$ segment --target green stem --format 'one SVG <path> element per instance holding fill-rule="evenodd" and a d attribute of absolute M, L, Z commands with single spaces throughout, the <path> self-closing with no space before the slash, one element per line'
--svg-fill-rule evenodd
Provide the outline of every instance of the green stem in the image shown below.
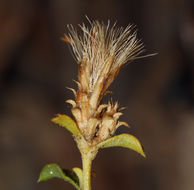
<path fill-rule="evenodd" d="M 85 140 L 83 136 L 77 136 L 75 139 L 76 141 L 81 154 L 82 158 L 82 177 L 80 181 L 80 190 L 91 190 L 91 170 L 92 162 L 94 159 L 98 151 L 98 147 L 96 146 L 90 146 L 86 140 Z"/>
<path fill-rule="evenodd" d="M 88 155 L 90 154 L 85 154 L 83 155 L 82 156 L 83 173 L 83 176 L 82 181 L 81 190 L 91 190 L 91 174 L 92 158 Z"/>

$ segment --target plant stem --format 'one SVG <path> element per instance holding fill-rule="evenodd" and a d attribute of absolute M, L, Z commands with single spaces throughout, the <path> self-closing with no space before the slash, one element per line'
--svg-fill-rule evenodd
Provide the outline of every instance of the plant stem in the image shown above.
<path fill-rule="evenodd" d="M 91 190 L 91 174 L 92 158 L 88 155 L 90 154 L 83 154 L 82 157 L 83 172 L 83 176 L 82 181 L 81 190 Z"/>
<path fill-rule="evenodd" d="M 97 146 L 93 146 L 89 145 L 87 141 L 85 140 L 83 136 L 78 136 L 74 138 L 77 143 L 78 148 L 80 151 L 82 159 L 82 177 L 80 181 L 80 190 L 91 190 L 91 170 L 92 162 L 94 159 L 98 151 L 98 147 Z"/>

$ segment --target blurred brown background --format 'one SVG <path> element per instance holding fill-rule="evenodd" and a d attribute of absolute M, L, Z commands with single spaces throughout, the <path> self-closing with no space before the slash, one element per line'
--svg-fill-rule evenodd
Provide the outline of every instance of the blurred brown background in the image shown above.
<path fill-rule="evenodd" d="M 36 183 L 40 170 L 44 164 L 56 162 L 64 168 L 71 168 L 75 166 L 81 166 L 80 155 L 71 136 L 67 131 L 52 124 L 49 120 L 57 113 L 65 113 L 70 114 L 70 106 L 66 104 L 65 100 L 73 96 L 65 87 L 76 87 L 72 80 L 77 78 L 77 66 L 67 46 L 60 38 L 66 30 L 66 25 L 70 23 L 75 25 L 86 21 L 85 15 L 92 19 L 117 21 L 119 26 L 126 26 L 130 23 L 136 23 L 138 30 L 138 36 L 143 39 L 148 53 L 159 52 L 157 56 L 142 59 L 129 64 L 122 69 L 117 79 L 111 87 L 114 100 L 119 100 L 121 105 L 127 107 L 124 113 L 123 119 L 132 125 L 132 129 L 121 127 L 118 133 L 127 132 L 134 134 L 141 140 L 147 154 L 147 159 L 141 158 L 137 153 L 118 148 L 102 150 L 94 161 L 93 169 L 97 175 L 92 180 L 94 190 L 104 190 L 108 189 L 115 190 L 194 190 L 194 163 L 193 159 L 194 153 L 194 76 L 194 2 L 189 0 L 93 0 L 0 0 L 0 7 L 0 190 L 29 190 L 74 189 L 68 184 L 60 180 L 53 180 L 38 184 Z"/>

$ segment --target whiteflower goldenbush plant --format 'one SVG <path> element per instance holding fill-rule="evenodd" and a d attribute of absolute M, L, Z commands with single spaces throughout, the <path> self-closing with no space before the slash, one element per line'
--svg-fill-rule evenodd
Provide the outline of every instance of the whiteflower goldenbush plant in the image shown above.
<path fill-rule="evenodd" d="M 68 43 L 71 47 L 78 65 L 78 74 L 77 89 L 70 89 L 76 98 L 67 100 L 66 102 L 72 105 L 71 111 L 74 118 L 72 118 L 64 114 L 59 114 L 51 121 L 67 129 L 73 136 L 73 137 L 76 142 L 82 157 L 82 169 L 76 167 L 71 170 L 63 170 L 56 164 L 47 164 L 42 170 L 40 174 L 39 181 L 44 181 L 55 177 L 60 178 L 72 184 L 77 190 L 91 190 L 91 165 L 99 150 L 99 149 L 118 146 L 128 148 L 133 150 L 145 157 L 141 144 L 137 138 L 129 134 L 122 134 L 114 136 L 115 131 L 122 125 L 129 127 L 126 122 L 120 121 L 120 117 L 122 114 L 123 107 L 120 108 L 118 102 L 109 101 L 105 104 L 101 103 L 103 97 L 108 93 L 109 93 L 108 88 L 115 78 L 123 65 L 140 57 L 140 53 L 144 52 L 144 47 L 141 41 L 137 39 L 137 35 L 133 25 L 130 25 L 125 28 L 117 28 L 116 25 L 110 26 L 110 22 L 106 25 L 97 21 L 89 21 L 91 27 L 88 27 L 84 24 L 80 25 L 80 33 L 77 32 L 72 25 L 68 25 L 69 33 L 63 36 L 63 40 Z"/>

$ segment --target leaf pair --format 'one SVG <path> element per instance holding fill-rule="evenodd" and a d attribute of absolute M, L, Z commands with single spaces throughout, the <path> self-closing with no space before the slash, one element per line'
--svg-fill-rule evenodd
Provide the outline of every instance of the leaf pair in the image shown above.
<path fill-rule="evenodd" d="M 118 147 L 123 147 L 131 149 L 142 155 L 144 157 L 146 157 L 141 144 L 138 139 L 134 136 L 129 134 L 122 134 L 110 138 L 98 144 L 98 148 Z M 59 114 L 58 116 L 52 119 L 52 123 L 53 122 L 63 127 L 64 127 L 75 136 L 81 135 L 81 134 L 74 120 L 70 117 L 64 114 L 62 115 Z"/>

